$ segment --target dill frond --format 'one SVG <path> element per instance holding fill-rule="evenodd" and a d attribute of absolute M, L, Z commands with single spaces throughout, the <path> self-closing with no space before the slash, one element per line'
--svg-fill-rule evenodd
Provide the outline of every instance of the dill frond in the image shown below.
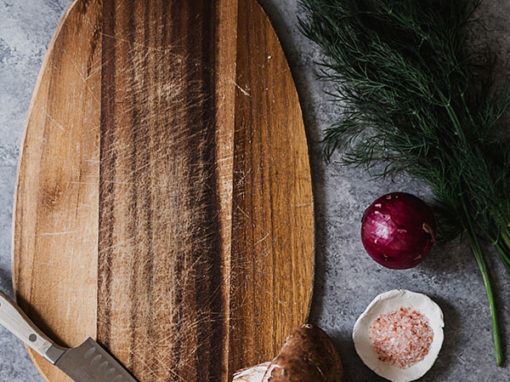
<path fill-rule="evenodd" d="M 430 186 L 438 201 L 443 236 L 448 238 L 463 233 L 470 239 L 471 247 L 485 283 L 491 309 L 497 365 L 502 363 L 500 337 L 489 275 L 479 241 L 484 240 L 493 243 L 504 266 L 510 274 L 510 199 L 507 195 L 510 185 L 510 145 L 497 137 L 498 123 L 510 106 L 510 90 L 495 92 L 492 73 L 496 57 L 487 46 L 474 52 L 468 44 L 474 23 L 473 13 L 479 5 L 479 1 L 461 0 L 301 0 L 302 16 L 299 20 L 301 31 L 319 46 L 323 54 L 320 77 L 335 83 L 334 91 L 328 94 L 341 106 L 341 117 L 325 132 L 323 140 L 325 156 L 328 160 L 335 151 L 341 151 L 344 164 L 363 166 L 370 170 L 375 162 L 385 162 L 384 172 L 373 175 L 385 176 L 403 172 L 422 180 Z"/>

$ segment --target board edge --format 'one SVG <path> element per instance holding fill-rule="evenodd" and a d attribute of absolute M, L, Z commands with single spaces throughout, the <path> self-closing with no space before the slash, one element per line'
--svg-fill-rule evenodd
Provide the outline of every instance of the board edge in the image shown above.
<path fill-rule="evenodd" d="M 61 17 L 56 29 L 53 34 L 47 49 L 33 89 L 29 106 L 25 118 L 25 122 L 20 143 L 20 148 L 17 161 L 16 174 L 15 178 L 11 228 L 11 266 L 13 297 L 17 303 L 17 278 L 16 267 L 18 260 L 16 254 L 16 245 L 15 245 L 17 214 L 17 204 L 19 189 L 19 183 L 25 143 L 30 119 L 36 99 L 39 93 L 40 86 L 43 78 L 46 72 L 47 66 L 53 53 L 55 44 L 61 32 L 71 13 L 79 2 L 84 0 L 74 0 L 67 8 Z M 51 382 L 41 368 L 36 357 L 37 353 L 24 343 L 24 345 L 32 362 L 45 381 Z"/>
<path fill-rule="evenodd" d="M 280 37 L 275 28 L 271 18 L 265 8 L 258 0 L 254 2 L 259 6 L 266 18 L 281 48 L 285 58 L 285 64 L 289 71 L 293 85 L 293 90 L 296 96 L 299 110 L 300 119 L 303 123 L 303 132 L 307 147 L 307 162 L 309 171 L 311 188 L 311 211 L 313 219 L 312 222 L 312 230 L 313 242 L 312 246 L 311 283 L 309 286 L 310 297 L 307 310 L 304 314 L 306 323 L 309 321 L 311 313 L 312 303 L 314 299 L 314 293 L 316 278 L 315 272 L 316 268 L 317 256 L 316 251 L 317 247 L 316 224 L 316 205 L 312 171 L 311 152 L 302 105 L 302 100 L 296 84 L 295 76 L 293 71 L 289 64 L 288 55 Z"/>

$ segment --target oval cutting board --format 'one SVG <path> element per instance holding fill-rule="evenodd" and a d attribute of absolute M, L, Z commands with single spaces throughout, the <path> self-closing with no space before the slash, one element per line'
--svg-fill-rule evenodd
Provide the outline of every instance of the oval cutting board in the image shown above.
<path fill-rule="evenodd" d="M 31 103 L 20 162 L 14 219 L 13 276 L 18 303 L 39 326 L 62 345 L 77 346 L 90 335 L 108 349 L 142 382 L 175 381 L 229 381 L 234 370 L 274 358 L 289 331 L 307 320 L 313 281 L 314 247 L 313 205 L 307 143 L 297 94 L 283 51 L 266 15 L 256 1 L 219 0 L 125 1 L 76 0 L 67 11 L 48 50 Z M 32 352 L 32 358 L 47 381 L 65 381 L 69 379 Z"/>

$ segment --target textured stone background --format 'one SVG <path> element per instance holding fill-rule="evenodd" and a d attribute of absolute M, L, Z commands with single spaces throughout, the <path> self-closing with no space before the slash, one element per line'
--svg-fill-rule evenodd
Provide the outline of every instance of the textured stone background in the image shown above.
<path fill-rule="evenodd" d="M 301 36 L 297 28 L 296 16 L 299 12 L 296 0 L 261 0 L 282 41 L 295 77 L 303 107 L 311 150 L 317 214 L 317 268 L 315 292 L 311 320 L 324 328 L 335 339 L 345 364 L 347 382 L 366 382 L 382 380 L 365 367 L 355 354 L 351 339 L 351 330 L 356 319 L 375 295 L 390 289 L 403 288 L 426 293 L 438 302 L 445 314 L 445 343 L 436 364 L 421 381 L 510 382 L 510 368 L 499 369 L 494 366 L 489 312 L 481 278 L 468 248 L 458 242 L 435 248 L 425 263 L 412 270 L 392 271 L 380 267 L 365 254 L 359 239 L 360 221 L 363 210 L 378 196 L 389 191 L 409 191 L 429 200 L 430 195 L 422 185 L 404 176 L 392 180 L 376 181 L 360 170 L 342 167 L 334 162 L 327 166 L 320 160 L 319 134 L 337 115 L 323 92 L 327 84 L 316 81 L 313 62 L 320 57 L 315 47 Z M 25 117 L 33 87 L 48 44 L 61 16 L 71 0 L 0 0 L 0 206 L 0 283 L 0 288 L 11 293 L 11 224 L 13 195 L 17 160 Z M 480 12 L 487 22 L 489 40 L 501 53 L 498 75 L 503 82 L 510 83 L 510 1 L 494 0 L 484 4 Z M 0 381 L 42 381 L 20 342 L 4 330 L 0 328 Z M 500 270 L 494 274 L 502 321 L 510 339 L 510 278 Z M 510 354 L 507 340 L 504 348 Z"/>

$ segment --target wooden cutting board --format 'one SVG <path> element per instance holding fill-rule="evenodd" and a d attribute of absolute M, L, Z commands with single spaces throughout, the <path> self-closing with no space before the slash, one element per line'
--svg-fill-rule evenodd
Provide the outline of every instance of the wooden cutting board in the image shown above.
<path fill-rule="evenodd" d="M 173 381 L 228 381 L 234 370 L 274 358 L 288 333 L 307 319 L 313 281 L 314 247 L 313 205 L 307 143 L 297 94 L 285 56 L 267 17 L 255 0 L 142 0 L 124 1 L 76 0 L 67 11 L 49 47 L 31 102 L 20 162 L 14 219 L 13 274 L 17 300 L 30 317 L 60 344 L 74 347 L 90 336 L 102 343 L 142 382 Z M 47 381 L 70 380 L 31 351 L 31 357 Z"/>

